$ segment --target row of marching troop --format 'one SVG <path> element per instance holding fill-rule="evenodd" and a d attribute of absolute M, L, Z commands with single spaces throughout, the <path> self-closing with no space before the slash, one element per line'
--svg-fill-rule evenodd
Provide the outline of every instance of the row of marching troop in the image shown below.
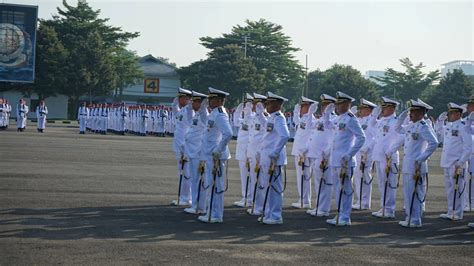
<path fill-rule="evenodd" d="M 108 132 L 123 135 L 127 133 L 141 136 L 152 135 L 163 137 L 174 132 L 174 115 L 169 108 L 164 106 L 138 105 L 126 105 L 125 103 L 113 104 L 92 104 L 88 105 L 84 101 L 78 109 L 77 118 L 79 125 L 79 133 L 84 135 L 87 131 L 104 135 Z"/>
<path fill-rule="evenodd" d="M 448 209 L 439 218 L 454 220 L 462 220 L 464 211 L 471 211 L 473 202 L 471 173 L 473 165 L 472 126 L 474 119 L 474 97 L 464 105 L 450 103 L 434 124 L 428 119 L 427 114 L 433 107 L 419 99 L 410 101 L 409 107 L 397 116 L 395 112 L 400 102 L 382 96 L 380 106 L 363 98 L 356 106 L 354 98 L 342 92 L 337 92 L 335 97 L 325 94 L 320 95 L 320 102 L 302 96 L 294 111 L 294 119 L 297 125 L 291 154 L 294 158 L 299 201 L 290 205 L 296 208 L 306 209 L 307 214 L 318 217 L 329 217 L 331 210 L 331 201 L 335 199 L 335 217 L 325 220 L 328 224 L 339 226 L 350 226 L 352 209 L 361 210 L 371 209 L 372 179 L 376 179 L 380 193 L 380 208 L 371 214 L 377 218 L 386 219 L 395 218 L 395 197 L 398 186 L 398 175 L 402 175 L 405 219 L 398 224 L 404 227 L 421 227 L 428 183 L 428 160 L 438 146 L 435 128 L 442 133 L 444 143 L 440 163 L 444 173 Z M 227 112 L 223 106 L 227 93 L 210 87 L 208 95 L 180 88 L 172 108 L 176 115 L 176 128 L 172 147 L 176 155 L 178 174 L 178 198 L 172 201 L 173 205 L 185 207 L 185 213 L 199 214 L 198 220 L 207 223 L 222 223 L 224 194 L 228 187 L 226 165 L 231 156 L 228 147 L 232 132 Z M 264 224 L 282 224 L 283 193 L 286 186 L 286 144 L 290 136 L 285 116 L 281 111 L 282 105 L 288 100 L 269 91 L 267 95 L 247 94 L 244 102 L 237 107 L 233 123 L 239 123 L 235 158 L 239 163 L 242 199 L 233 204 L 244 208 L 248 214 L 258 216 L 257 221 Z M 404 156 L 399 159 L 399 151 L 402 147 Z"/>
<path fill-rule="evenodd" d="M 18 132 L 23 132 L 26 130 L 28 115 L 30 111 L 29 107 L 24 99 L 20 99 L 16 107 L 16 126 Z M 0 130 L 7 130 L 10 123 L 10 119 L 12 111 L 12 107 L 6 98 L 0 98 Z M 46 105 L 44 100 L 41 100 L 36 108 L 37 130 L 39 133 L 43 133 L 46 125 L 46 120 L 48 113 L 48 109 Z"/>

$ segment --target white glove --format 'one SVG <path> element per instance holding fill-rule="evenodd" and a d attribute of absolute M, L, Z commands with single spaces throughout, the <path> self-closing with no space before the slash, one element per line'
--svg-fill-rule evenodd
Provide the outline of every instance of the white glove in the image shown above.
<path fill-rule="evenodd" d="M 259 102 L 258 104 L 257 102 L 256 109 L 256 113 L 260 115 L 264 112 L 264 108 L 263 104 Z"/>
<path fill-rule="evenodd" d="M 244 112 L 244 116 L 247 117 L 251 115 L 252 109 L 252 105 L 253 107 L 252 103 L 249 102 L 245 104 Z"/>
<path fill-rule="evenodd" d="M 309 108 L 309 113 L 312 114 L 313 114 L 317 111 L 318 107 L 319 104 L 317 103 L 312 103 Z"/>
<path fill-rule="evenodd" d="M 445 121 L 447 118 L 447 112 L 444 112 L 440 114 L 438 118 L 438 121 Z"/>
<path fill-rule="evenodd" d="M 468 120 L 472 122 L 474 121 L 474 112 L 471 112 L 468 116 Z"/>
<path fill-rule="evenodd" d="M 335 111 L 335 107 L 334 103 L 330 103 L 327 107 L 326 106 L 325 113 L 330 114 L 334 112 Z"/>
<path fill-rule="evenodd" d="M 352 160 L 352 158 L 349 154 L 345 154 L 342 158 L 342 161 L 347 163 Z"/>
<path fill-rule="evenodd" d="M 351 113 L 355 115 L 355 113 L 356 115 L 358 110 L 357 106 L 353 106 L 353 108 L 352 106 L 350 110 L 351 112 Z"/>
<path fill-rule="evenodd" d="M 296 104 L 293 111 L 293 114 L 296 116 L 297 113 L 299 117 L 301 106 L 300 108 L 300 104 Z"/>
<path fill-rule="evenodd" d="M 404 110 L 400 115 L 399 115 L 397 123 L 400 125 L 403 124 L 403 123 L 408 115 L 409 113 L 409 109 Z"/>
<path fill-rule="evenodd" d="M 458 168 L 464 169 L 465 165 L 464 163 L 457 161 L 455 163 L 455 167 Z"/>
<path fill-rule="evenodd" d="M 208 100 L 207 98 L 203 100 L 201 104 L 200 111 L 202 111 L 207 110 L 208 104 Z"/>
<path fill-rule="evenodd" d="M 243 112 L 244 105 L 245 104 L 241 103 L 237 106 L 236 111 L 236 113 L 239 115 L 241 115 L 242 110 Z"/>
<path fill-rule="evenodd" d="M 273 154 L 272 152 L 269 156 L 272 161 L 276 162 L 277 158 L 278 160 L 279 154 L 275 152 Z"/>
<path fill-rule="evenodd" d="M 375 107 L 371 114 L 372 114 L 373 117 L 378 118 L 380 115 L 382 111 L 382 110 L 381 106 L 376 106 L 378 107 Z"/>
<path fill-rule="evenodd" d="M 219 160 L 221 157 L 221 152 L 215 150 L 215 151 L 212 152 L 212 156 L 214 160 Z"/>
<path fill-rule="evenodd" d="M 172 106 L 177 106 L 178 104 L 178 97 L 176 97 L 173 99 Z"/>

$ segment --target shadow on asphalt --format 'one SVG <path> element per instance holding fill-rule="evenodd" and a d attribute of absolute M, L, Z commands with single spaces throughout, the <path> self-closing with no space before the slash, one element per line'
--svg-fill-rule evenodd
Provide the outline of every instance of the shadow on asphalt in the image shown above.
<path fill-rule="evenodd" d="M 426 213 L 423 228 L 402 228 L 398 224 L 400 212 L 397 219 L 383 220 L 371 217 L 369 212 L 353 212 L 353 223 L 351 227 L 334 227 L 326 224 L 323 218 L 310 217 L 300 210 L 284 209 L 285 224 L 275 226 L 261 225 L 256 221 L 257 217 L 248 215 L 240 208 L 226 207 L 224 224 L 207 224 L 197 221 L 196 216 L 184 213 L 181 208 L 164 205 L 159 206 L 95 207 L 51 209 L 27 209 L 21 208 L 0 210 L 0 238 L 33 238 L 49 240 L 104 239 L 115 239 L 131 242 L 155 242 L 171 240 L 178 241 L 204 241 L 209 240 L 240 244 L 250 244 L 279 242 L 296 243 L 302 242 L 317 246 L 361 244 L 370 245 L 408 246 L 419 247 L 425 245 L 451 245 L 472 244 L 474 240 L 474 230 L 467 228 L 467 220 L 454 222 L 437 219 L 438 213 Z"/>

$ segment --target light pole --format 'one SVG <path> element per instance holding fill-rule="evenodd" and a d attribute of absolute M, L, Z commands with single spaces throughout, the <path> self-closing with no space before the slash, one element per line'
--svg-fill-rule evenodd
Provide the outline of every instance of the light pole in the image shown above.
<path fill-rule="evenodd" d="M 251 38 L 247 35 L 246 35 L 242 38 L 244 38 L 244 55 L 246 59 L 247 56 L 247 45 L 248 39 L 249 39 Z"/>

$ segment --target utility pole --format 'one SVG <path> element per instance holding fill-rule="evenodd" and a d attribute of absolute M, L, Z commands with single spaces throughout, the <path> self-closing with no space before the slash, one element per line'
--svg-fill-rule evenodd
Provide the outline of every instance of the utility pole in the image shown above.
<path fill-rule="evenodd" d="M 246 59 L 247 56 L 247 47 L 248 39 L 250 39 L 250 37 L 246 35 L 242 38 L 244 38 L 244 55 Z"/>

